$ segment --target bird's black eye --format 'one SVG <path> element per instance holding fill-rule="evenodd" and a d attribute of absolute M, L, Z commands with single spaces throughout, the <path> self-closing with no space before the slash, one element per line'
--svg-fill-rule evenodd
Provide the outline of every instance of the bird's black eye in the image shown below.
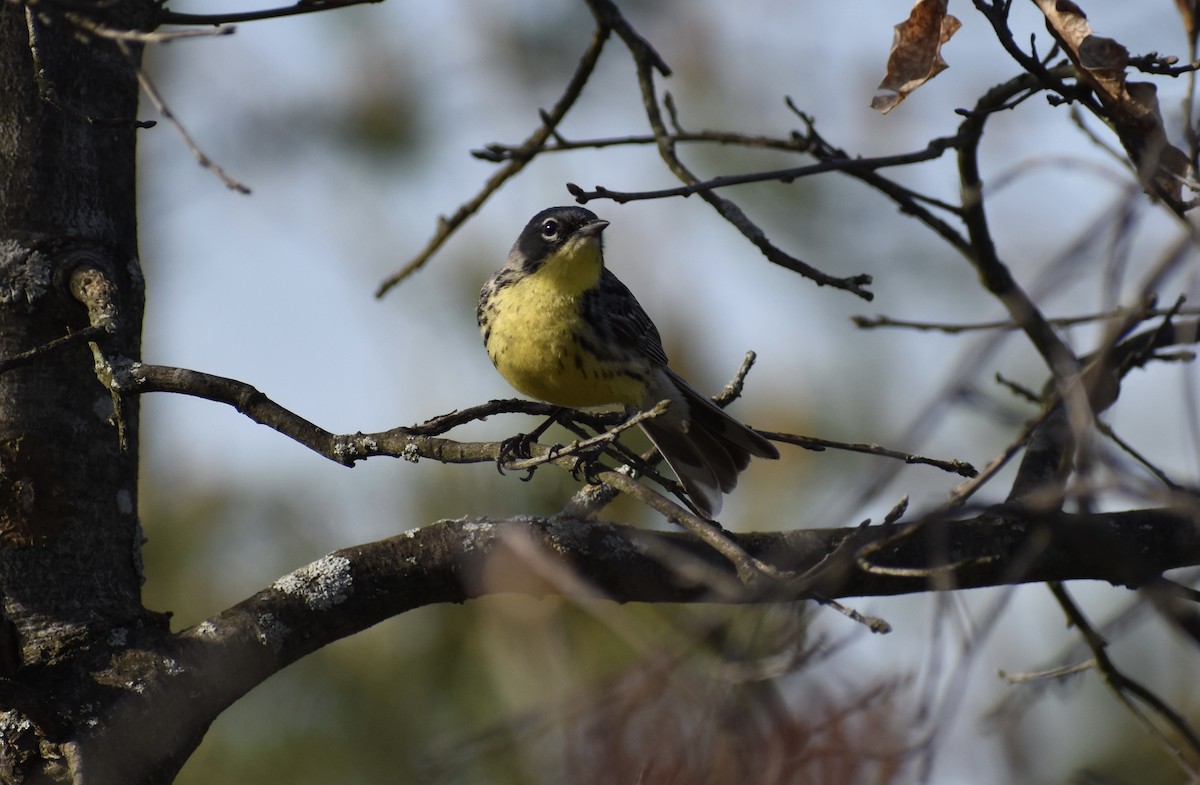
<path fill-rule="evenodd" d="M 557 238 L 559 231 L 559 222 L 554 219 L 547 219 L 542 225 L 541 230 L 541 234 L 544 239 L 552 241 Z"/>

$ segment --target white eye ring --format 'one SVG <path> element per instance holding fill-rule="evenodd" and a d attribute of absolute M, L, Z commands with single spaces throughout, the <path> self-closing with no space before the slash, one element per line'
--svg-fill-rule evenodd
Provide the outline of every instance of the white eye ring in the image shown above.
<path fill-rule="evenodd" d="M 559 222 L 553 219 L 549 219 L 544 222 L 542 226 L 541 233 L 545 239 L 552 240 L 557 237 L 559 230 Z"/>

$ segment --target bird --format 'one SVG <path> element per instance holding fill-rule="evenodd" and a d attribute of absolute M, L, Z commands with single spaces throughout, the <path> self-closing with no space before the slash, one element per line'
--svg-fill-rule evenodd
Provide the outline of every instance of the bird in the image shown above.
<path fill-rule="evenodd" d="M 711 520 L 720 512 L 724 495 L 734 489 L 739 475 L 754 457 L 777 459 L 780 452 L 764 436 L 729 415 L 670 368 L 658 329 L 630 290 L 605 266 L 602 233 L 610 224 L 585 207 L 559 206 L 540 211 L 525 225 L 500 269 L 482 286 L 476 315 L 487 353 L 499 373 L 520 393 L 560 407 L 579 408 L 622 405 L 627 415 L 670 401 L 664 415 L 643 420 L 640 426 L 675 474 L 695 509 Z"/>

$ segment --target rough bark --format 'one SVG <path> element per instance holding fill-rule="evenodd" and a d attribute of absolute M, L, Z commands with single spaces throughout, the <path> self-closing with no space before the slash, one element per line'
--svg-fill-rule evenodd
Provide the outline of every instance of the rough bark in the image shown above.
<path fill-rule="evenodd" d="M 101 271 L 120 314 L 103 339 L 109 350 L 138 357 L 143 295 L 137 256 L 135 209 L 135 127 L 138 87 L 134 66 L 141 49 L 88 34 L 77 6 L 0 4 L 0 207 L 0 356 L 9 360 L 43 349 L 34 359 L 0 373 L 0 590 L 4 619 L 0 637 L 0 734 L 0 780 L 47 773 L 63 775 L 72 757 L 61 743 L 74 727 L 98 717 L 85 717 L 83 698 L 95 696 L 95 688 L 83 674 L 107 655 L 112 630 L 153 624 L 140 605 L 140 531 L 137 518 L 137 401 L 124 402 L 119 429 L 113 398 L 98 379 L 88 343 L 61 339 L 90 326 L 89 310 L 72 294 L 72 275 L 83 268 Z M 90 22 L 128 29 L 140 27 L 151 6 L 127 2 L 89 12 Z"/>

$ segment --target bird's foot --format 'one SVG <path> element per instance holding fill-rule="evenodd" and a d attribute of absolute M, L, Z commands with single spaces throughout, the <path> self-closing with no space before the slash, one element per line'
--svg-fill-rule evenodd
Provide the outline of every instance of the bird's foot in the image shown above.
<path fill-rule="evenodd" d="M 537 440 L 538 432 L 526 434 L 517 434 L 502 441 L 496 460 L 497 469 L 500 474 L 504 475 L 504 465 L 512 461 L 526 459 L 532 457 L 530 446 Z M 526 475 L 520 479 L 523 481 L 530 481 L 537 466 L 531 466 L 526 471 Z"/>
<path fill-rule="evenodd" d="M 531 447 L 551 425 L 555 423 L 558 417 L 564 410 L 560 406 L 537 428 L 529 434 L 518 434 L 502 441 L 497 458 L 497 469 L 503 476 L 505 464 L 511 461 L 532 458 Z M 521 481 L 529 481 L 532 477 L 537 465 L 528 467 L 526 476 Z M 552 450 L 562 449 L 561 445 L 556 445 Z"/>
<path fill-rule="evenodd" d="M 607 468 L 599 462 L 605 450 L 605 445 L 595 445 L 589 448 L 580 450 L 574 454 L 574 462 L 571 469 L 571 474 L 576 481 L 582 480 L 590 485 L 598 485 L 603 482 L 598 476 L 599 470 Z"/>

